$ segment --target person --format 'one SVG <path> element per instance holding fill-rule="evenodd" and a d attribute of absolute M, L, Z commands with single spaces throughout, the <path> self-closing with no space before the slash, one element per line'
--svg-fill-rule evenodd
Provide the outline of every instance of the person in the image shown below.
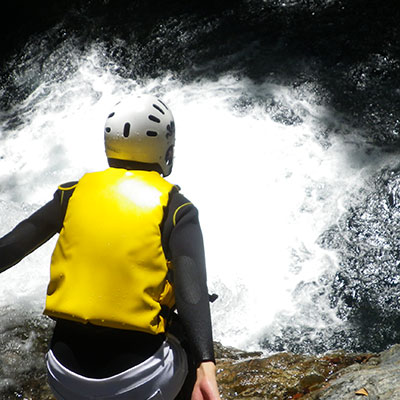
<path fill-rule="evenodd" d="M 59 234 L 51 259 L 50 274 L 44 313 L 56 321 L 46 360 L 49 386 L 57 400 L 115 399 L 212 400 L 219 399 L 214 354 L 203 241 L 196 207 L 182 195 L 179 188 L 165 180 L 172 170 L 175 139 L 175 125 L 172 113 L 165 103 L 154 95 L 131 97 L 116 104 L 106 120 L 104 133 L 105 147 L 109 167 L 102 171 L 86 173 L 77 181 L 63 184 L 55 191 L 54 198 L 0 239 L 0 272 L 10 268 L 53 236 Z"/>

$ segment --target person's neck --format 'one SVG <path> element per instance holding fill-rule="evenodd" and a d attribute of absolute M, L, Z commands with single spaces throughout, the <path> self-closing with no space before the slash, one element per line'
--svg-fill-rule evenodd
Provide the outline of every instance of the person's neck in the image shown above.
<path fill-rule="evenodd" d="M 151 171 L 155 171 L 161 174 L 162 173 L 160 168 L 158 164 L 143 163 L 134 161 L 126 160 L 122 160 L 110 158 L 108 158 L 108 163 L 110 167 L 116 168 L 120 168 L 130 170 L 138 170 Z"/>

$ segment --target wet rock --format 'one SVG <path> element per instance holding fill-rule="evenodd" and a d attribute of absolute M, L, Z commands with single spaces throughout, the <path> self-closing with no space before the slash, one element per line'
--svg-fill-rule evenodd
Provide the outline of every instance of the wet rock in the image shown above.
<path fill-rule="evenodd" d="M 215 357 L 220 360 L 228 359 L 233 360 L 248 359 L 262 356 L 263 352 L 249 352 L 245 351 L 229 346 L 224 346 L 218 342 L 214 342 L 214 347 Z"/>
<path fill-rule="evenodd" d="M 364 398 L 370 400 L 389 400 L 400 399 L 400 345 L 395 345 L 388 350 L 384 352 L 378 357 L 372 357 L 364 363 L 352 365 L 339 371 L 330 378 L 326 387 L 309 395 L 304 397 L 304 399 L 311 400 L 358 400 Z"/>
<path fill-rule="evenodd" d="M 228 355 L 233 352 L 234 358 L 217 358 L 217 377 L 221 393 L 221 398 L 226 400 L 231 399 L 246 399 L 257 400 L 266 399 L 281 400 L 302 398 L 314 391 L 319 391 L 326 387 L 330 378 L 344 368 L 353 365 L 359 365 L 365 363 L 372 358 L 374 354 L 350 354 L 342 352 L 331 353 L 321 356 L 300 355 L 289 353 L 280 353 L 267 357 L 250 355 L 246 358 L 246 353 L 229 349 Z M 222 354 L 217 351 L 217 355 Z"/>

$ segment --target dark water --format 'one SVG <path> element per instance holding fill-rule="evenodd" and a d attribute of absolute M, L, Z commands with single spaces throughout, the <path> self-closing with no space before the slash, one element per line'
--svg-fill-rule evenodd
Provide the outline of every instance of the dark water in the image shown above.
<path fill-rule="evenodd" d="M 321 1 L 280 1 L 266 0 L 218 1 L 142 1 L 111 0 L 101 1 L 13 2 L 11 16 L 12 28 L 3 28 L 0 85 L 0 119 L 10 127 L 21 124 L 18 113 L 13 113 L 13 106 L 22 102 L 43 80 L 61 82 L 76 70 L 76 54 L 85 52 L 92 44 L 101 46 L 104 58 L 120 76 L 140 81 L 168 73 L 183 82 L 192 82 L 205 77 L 212 80 L 227 73 L 241 78 L 245 77 L 254 83 L 235 106 L 243 114 L 257 104 L 263 104 L 274 120 L 284 125 L 302 124 L 302 118 L 285 105 L 251 92 L 258 82 L 280 83 L 295 89 L 308 84 L 319 103 L 329 109 L 331 114 L 359 132 L 359 141 L 386 154 L 398 154 L 400 143 L 400 41 L 399 32 L 400 8 L 397 1 Z M 265 338 L 261 343 L 266 349 L 320 352 L 335 348 L 378 351 L 400 341 L 399 233 L 400 211 L 400 165 L 395 162 L 386 170 L 377 172 L 367 190 L 360 192 L 352 207 L 344 212 L 340 219 L 319 237 L 321 248 L 338 250 L 341 265 L 334 277 L 321 276 L 319 284 L 345 326 L 344 330 L 314 329 L 291 327 L 290 320 L 279 336 Z M 333 125 L 319 134 L 322 140 L 342 133 Z M 74 49 L 74 57 L 65 51 L 65 58 L 55 60 L 57 49 L 61 47 Z M 55 61 L 63 66 L 63 73 L 51 67 Z"/>

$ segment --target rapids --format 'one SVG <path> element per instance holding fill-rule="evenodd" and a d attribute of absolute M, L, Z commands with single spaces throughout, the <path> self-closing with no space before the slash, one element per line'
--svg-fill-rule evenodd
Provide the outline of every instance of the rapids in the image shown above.
<path fill-rule="evenodd" d="M 249 350 L 310 352 L 316 353 L 338 348 L 378 351 L 399 340 L 400 318 L 398 260 L 399 193 L 398 130 L 400 116 L 397 108 L 400 86 L 395 76 L 399 63 L 399 54 L 395 51 L 389 15 L 383 14 L 381 23 L 387 22 L 386 36 L 377 38 L 370 46 L 360 46 L 360 54 L 340 54 L 332 36 L 364 44 L 363 32 L 356 33 L 349 28 L 356 1 L 347 9 L 340 1 L 310 2 L 240 1 L 206 12 L 197 7 L 180 9 L 174 3 L 166 14 L 159 13 L 153 26 L 149 17 L 130 30 L 129 19 L 122 13 L 124 1 L 112 1 L 72 7 L 56 24 L 28 36 L 2 63 L 0 126 L 0 236 L 50 199 L 60 183 L 78 179 L 86 172 L 107 167 L 103 147 L 103 126 L 107 113 L 117 101 L 134 91 L 158 94 L 170 105 L 177 123 L 177 141 L 173 172 L 168 180 L 181 186 L 183 193 L 198 206 L 206 247 L 209 289 L 220 297 L 212 306 L 215 341 Z M 0 277 L 0 334 L 1 386 L 10 385 L 14 376 L 30 369 L 41 360 L 51 322 L 41 315 L 55 237 Z M 129 10 L 137 22 L 148 7 L 139 2 Z M 317 24 L 327 23 L 342 15 L 342 25 L 321 25 L 322 36 Z M 380 55 L 374 48 L 385 41 Z M 233 21 L 239 22 L 231 32 L 227 30 Z M 375 8 L 362 11 L 369 17 Z M 24 367 L 20 364 L 18 356 L 26 359 Z M 321 51 L 332 44 L 332 52 Z"/>

